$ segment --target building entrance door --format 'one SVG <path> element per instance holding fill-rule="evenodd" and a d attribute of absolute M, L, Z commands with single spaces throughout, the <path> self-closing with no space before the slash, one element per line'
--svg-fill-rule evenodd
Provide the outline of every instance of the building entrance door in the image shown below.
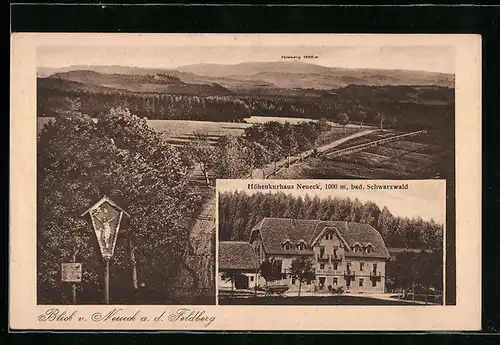
<path fill-rule="evenodd" d="M 326 277 L 319 277 L 319 288 L 320 290 L 324 290 L 325 289 L 325 285 Z"/>
<path fill-rule="evenodd" d="M 249 285 L 248 281 L 248 277 L 242 274 L 237 274 L 235 278 L 235 288 L 238 289 L 248 289 Z"/>

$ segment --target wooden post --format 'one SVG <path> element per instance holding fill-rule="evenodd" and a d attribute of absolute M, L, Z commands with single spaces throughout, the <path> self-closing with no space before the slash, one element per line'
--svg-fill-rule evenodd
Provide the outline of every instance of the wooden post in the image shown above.
<path fill-rule="evenodd" d="M 138 283 L 137 270 L 137 264 L 136 259 L 135 252 L 137 248 L 133 247 L 130 251 L 130 259 L 132 267 L 132 283 L 134 291 L 134 297 L 136 303 L 138 301 L 139 291 Z M 130 247 L 132 247 L 132 245 L 129 241 Z"/>
<path fill-rule="evenodd" d="M 256 269 L 255 274 L 254 288 L 253 286 L 254 290 L 254 297 L 257 297 L 257 291 L 256 287 L 258 286 L 258 269 Z"/>
<path fill-rule="evenodd" d="M 105 263 L 104 281 L 105 285 L 105 295 L 104 300 L 105 304 L 109 304 L 109 263 L 110 259 L 106 257 L 105 259 L 104 257 Z"/>
<path fill-rule="evenodd" d="M 77 300 L 76 294 L 77 296 L 77 283 L 72 283 L 72 300 L 73 304 L 76 304 L 76 298 Z M 76 263 L 76 259 L 79 252 L 80 248 L 78 247 L 73 254 L 72 258 L 72 262 L 75 263 Z"/>

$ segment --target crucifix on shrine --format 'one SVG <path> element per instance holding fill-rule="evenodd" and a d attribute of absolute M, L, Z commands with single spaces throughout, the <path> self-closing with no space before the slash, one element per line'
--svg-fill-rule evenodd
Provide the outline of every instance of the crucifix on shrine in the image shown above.
<path fill-rule="evenodd" d="M 131 217 L 128 213 L 106 196 L 105 196 L 82 214 L 82 217 L 88 214 L 90 217 L 105 265 L 104 281 L 105 283 L 105 303 L 109 305 L 109 264 L 110 260 L 113 255 L 117 240 L 121 222 L 124 215 Z"/>

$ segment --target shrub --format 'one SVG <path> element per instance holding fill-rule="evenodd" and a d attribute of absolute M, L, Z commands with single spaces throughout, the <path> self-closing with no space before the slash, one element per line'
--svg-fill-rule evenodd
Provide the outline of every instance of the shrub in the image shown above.
<path fill-rule="evenodd" d="M 289 288 L 287 285 L 274 285 L 272 286 L 268 286 L 265 291 L 266 291 L 266 294 L 271 295 L 277 295 L 279 296 L 284 294 Z"/>
<path fill-rule="evenodd" d="M 330 285 L 329 287 L 329 291 L 332 293 L 335 294 L 343 294 L 344 292 L 344 291 L 343 287 L 333 288 L 332 287 L 331 292 L 330 289 Z"/>

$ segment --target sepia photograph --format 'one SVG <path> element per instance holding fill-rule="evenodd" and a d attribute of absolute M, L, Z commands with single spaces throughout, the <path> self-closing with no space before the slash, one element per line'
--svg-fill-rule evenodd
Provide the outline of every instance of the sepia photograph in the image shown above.
<path fill-rule="evenodd" d="M 454 167 L 455 57 L 451 46 L 317 46 L 302 47 L 240 47 L 118 47 L 40 47 L 37 51 L 37 115 L 40 126 L 76 107 L 84 114 L 98 120 L 113 108 L 125 108 L 141 119 L 146 118 L 148 126 L 161 134 L 164 141 L 176 147 L 192 147 L 192 161 L 199 166 L 198 173 L 209 185 L 212 178 L 377 178 L 400 179 L 425 178 L 453 178 Z"/>
<path fill-rule="evenodd" d="M 475 128 L 473 79 L 474 37 L 418 35 L 324 35 L 135 34 L 31 34 L 18 34 L 12 41 L 12 103 L 11 128 L 14 134 L 11 147 L 12 173 L 11 294 L 14 315 L 17 325 L 48 329 L 269 329 L 270 320 L 282 320 L 272 326 L 290 330 L 290 319 L 302 316 L 309 320 L 305 329 L 377 329 L 370 306 L 387 316 L 411 310 L 425 329 L 437 326 L 429 321 L 440 307 L 474 311 L 476 299 L 458 300 L 457 295 L 473 295 L 475 279 L 459 280 L 477 273 L 476 260 L 464 260 L 464 236 L 473 247 L 477 229 L 463 224 L 474 224 L 473 207 L 463 207 L 472 197 L 455 198 L 467 189 L 457 183 L 475 166 L 470 137 L 462 130 Z M 362 311 L 359 325 L 330 324 L 329 306 L 345 307 L 346 322 Z M 285 318 L 282 309 L 267 306 L 296 305 Z M 396 329 L 416 326 L 401 320 Z M 453 316 L 439 325 L 452 328 Z M 313 322 L 315 311 L 323 316 Z M 24 157 L 23 165 L 14 157 Z"/>
<path fill-rule="evenodd" d="M 357 181 L 353 183 L 325 180 L 321 182 L 306 180 L 286 181 L 280 184 L 276 180 L 256 181 L 237 184 L 234 180 L 219 180 L 218 187 L 219 219 L 218 284 L 218 304 L 252 304 L 347 305 L 351 304 L 370 305 L 443 305 L 443 253 L 445 206 L 445 184 L 443 180 L 417 181 L 388 181 L 383 184 Z"/>
<path fill-rule="evenodd" d="M 218 178 L 446 178 L 454 168 L 454 56 L 451 47 L 333 47 L 314 46 L 306 48 L 202 47 L 157 47 L 140 49 L 135 47 L 42 47 L 37 48 L 37 111 L 38 133 L 37 149 L 38 189 L 38 303 L 91 303 L 112 302 L 122 304 L 209 302 L 214 293 L 214 262 L 213 185 Z M 82 211 L 105 199 L 123 208 L 124 217 L 104 219 Z M 60 280 L 62 263 L 81 263 L 78 283 Z M 101 242 L 98 227 L 109 234 Z"/>

